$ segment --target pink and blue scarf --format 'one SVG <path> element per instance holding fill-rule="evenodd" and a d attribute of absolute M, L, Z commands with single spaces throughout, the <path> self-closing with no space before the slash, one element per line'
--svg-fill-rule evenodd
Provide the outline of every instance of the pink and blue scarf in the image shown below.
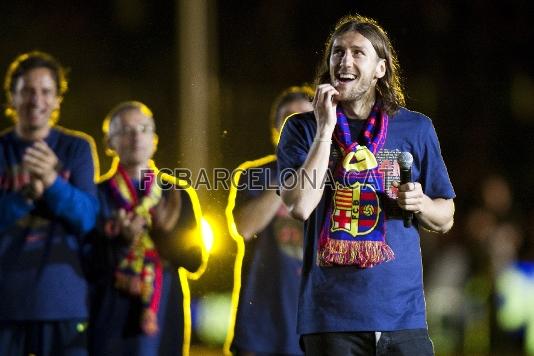
<path fill-rule="evenodd" d="M 335 188 L 327 202 L 326 210 L 327 214 L 321 230 L 317 257 L 319 266 L 352 265 L 362 268 L 372 267 L 380 263 L 392 260 L 395 255 L 386 242 L 385 219 L 385 213 L 379 199 L 379 194 L 385 194 L 384 179 L 384 172 L 380 171 L 375 155 L 383 146 L 386 140 L 388 124 L 388 115 L 375 104 L 364 125 L 357 140 L 353 142 L 349 128 L 348 119 L 339 105 L 337 111 L 337 124 L 333 136 L 342 153 L 343 158 L 337 162 L 333 176 Z"/>

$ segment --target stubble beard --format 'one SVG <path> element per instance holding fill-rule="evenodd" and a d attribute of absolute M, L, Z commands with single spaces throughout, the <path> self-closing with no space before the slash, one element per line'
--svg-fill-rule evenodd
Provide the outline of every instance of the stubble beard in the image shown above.
<path fill-rule="evenodd" d="M 359 83 L 354 86 L 343 92 L 338 98 L 338 102 L 356 102 L 365 99 L 374 89 L 371 83 Z"/>
<path fill-rule="evenodd" d="M 21 129 L 25 132 L 36 132 L 45 128 L 49 126 L 50 118 L 39 118 L 36 120 L 31 119 L 29 120 L 24 120 L 26 119 L 21 120 L 19 116 L 17 119 L 19 123 Z"/>
<path fill-rule="evenodd" d="M 356 102 L 362 100 L 366 98 L 374 92 L 376 84 L 376 81 L 373 86 L 373 79 L 359 77 L 356 79 L 356 83 L 347 88 L 342 92 L 336 98 L 338 102 Z M 332 78 L 330 83 L 334 83 L 337 79 Z M 339 91 L 338 87 L 335 89 Z"/>

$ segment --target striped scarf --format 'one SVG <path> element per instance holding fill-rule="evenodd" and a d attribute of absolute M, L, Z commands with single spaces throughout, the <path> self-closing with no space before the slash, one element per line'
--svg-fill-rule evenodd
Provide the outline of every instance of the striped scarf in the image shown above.
<path fill-rule="evenodd" d="M 379 170 L 375 155 L 385 143 L 388 124 L 388 115 L 375 104 L 361 131 L 357 141 L 353 143 L 347 118 L 339 105 L 337 109 L 337 124 L 333 136 L 342 153 L 344 158 L 337 163 L 333 174 L 335 187 L 326 207 L 327 214 L 321 230 L 317 257 L 319 266 L 348 265 L 354 265 L 364 269 L 394 259 L 394 253 L 385 241 L 386 232 L 384 210 L 380 203 L 379 194 L 385 194 L 384 173 Z"/>
<path fill-rule="evenodd" d="M 113 198 L 121 208 L 128 212 L 132 212 L 144 218 L 146 222 L 146 227 L 143 232 L 134 238 L 129 247 L 126 255 L 120 261 L 115 272 L 115 287 L 132 295 L 139 296 L 142 302 L 143 311 L 141 317 L 141 328 L 146 335 L 157 333 L 157 315 L 162 289 L 162 264 L 154 244 L 149 234 L 149 230 L 152 224 L 151 210 L 161 199 L 162 191 L 156 182 L 155 174 L 151 171 L 144 178 L 142 196 L 139 197 L 136 189 L 123 167 L 119 165 L 116 173 L 109 181 Z"/>

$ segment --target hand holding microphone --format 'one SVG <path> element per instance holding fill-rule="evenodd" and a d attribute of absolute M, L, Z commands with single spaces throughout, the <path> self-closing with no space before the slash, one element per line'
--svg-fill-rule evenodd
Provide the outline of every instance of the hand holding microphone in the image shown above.
<path fill-rule="evenodd" d="M 400 170 L 400 185 L 397 183 L 396 185 L 399 189 L 398 197 L 397 201 L 399 205 L 403 210 L 402 211 L 404 227 L 408 228 L 412 225 L 413 215 L 413 211 L 419 211 L 419 201 L 420 203 L 419 195 L 422 199 L 422 190 L 419 183 L 412 183 L 412 172 L 413 156 L 408 152 L 402 152 L 398 155 L 397 160 Z M 401 189 L 400 186 L 406 185 L 407 183 L 409 187 L 408 189 Z"/>

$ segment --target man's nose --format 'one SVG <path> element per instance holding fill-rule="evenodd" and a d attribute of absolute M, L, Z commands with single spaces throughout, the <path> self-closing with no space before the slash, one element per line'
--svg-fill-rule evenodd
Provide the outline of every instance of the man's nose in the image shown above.
<path fill-rule="evenodd" d="M 143 133 L 141 129 L 136 127 L 128 133 L 130 134 L 128 135 L 131 141 L 135 143 L 141 140 L 143 135 Z"/>
<path fill-rule="evenodd" d="M 341 65 L 345 67 L 351 66 L 353 63 L 353 58 L 352 54 L 350 50 L 346 50 L 348 51 L 345 51 L 343 56 L 341 60 Z"/>
<path fill-rule="evenodd" d="M 38 92 L 31 93 L 30 100 L 33 105 L 37 105 L 43 101 L 45 96 Z"/>
<path fill-rule="evenodd" d="M 132 138 L 136 140 L 136 141 L 140 139 L 142 135 L 143 134 L 141 130 L 137 129 L 132 132 Z"/>

